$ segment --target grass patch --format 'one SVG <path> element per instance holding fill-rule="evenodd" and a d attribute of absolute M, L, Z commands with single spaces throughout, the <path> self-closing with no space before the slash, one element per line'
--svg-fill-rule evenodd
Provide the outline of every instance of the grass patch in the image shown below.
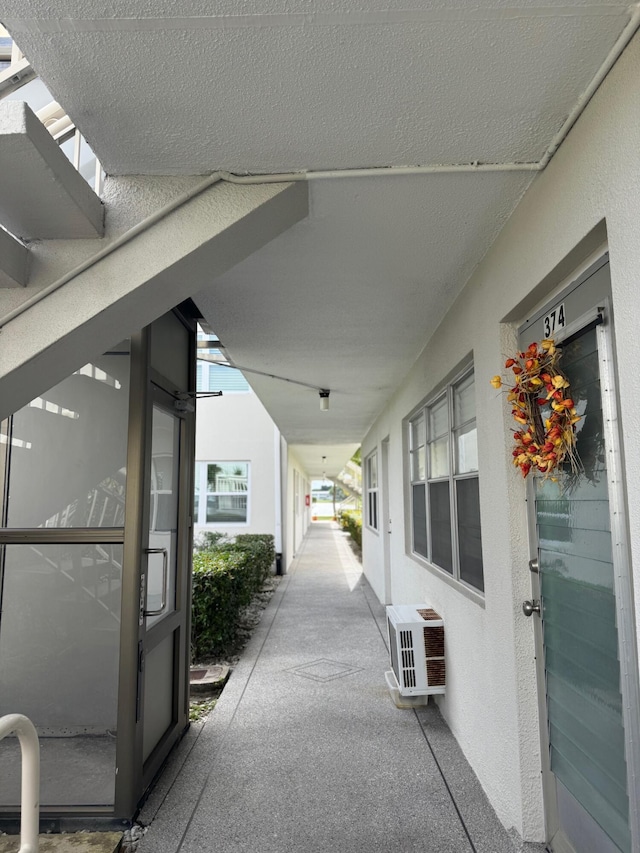
<path fill-rule="evenodd" d="M 218 696 L 214 697 L 200 698 L 194 698 L 190 699 L 189 717 L 190 722 L 197 722 L 203 719 L 214 709 L 217 702 Z"/>

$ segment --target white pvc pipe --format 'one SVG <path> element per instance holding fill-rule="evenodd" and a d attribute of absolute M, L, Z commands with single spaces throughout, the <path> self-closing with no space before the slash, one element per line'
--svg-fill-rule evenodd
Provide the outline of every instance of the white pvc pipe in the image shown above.
<path fill-rule="evenodd" d="M 539 171 L 541 167 L 538 162 L 514 163 L 488 163 L 472 162 L 459 164 L 434 164 L 410 166 L 391 166 L 309 171 L 269 174 L 254 174 L 240 175 L 228 172 L 220 172 L 222 180 L 230 183 L 241 184 L 273 183 L 345 178 L 374 177 L 463 173 L 523 171 Z"/>
<path fill-rule="evenodd" d="M 39 808 L 40 762 L 39 743 L 36 730 L 32 723 L 26 716 L 19 714 L 9 714 L 0 718 L 0 740 L 9 734 L 16 733 L 20 743 L 22 759 L 21 784 L 21 843 L 18 853 L 38 853 L 39 845 Z"/>
<path fill-rule="evenodd" d="M 539 163 L 540 171 L 545 168 L 582 114 L 591 99 L 640 27 L 640 3 L 636 3 L 629 8 L 633 10 L 630 20 L 616 41 L 608 55 L 589 85 L 577 102 L 562 126 L 546 150 Z"/>
<path fill-rule="evenodd" d="M 264 184 L 342 178 L 374 177 L 408 175 L 524 171 L 536 172 L 544 170 L 583 112 L 591 99 L 640 27 L 640 3 L 635 3 L 630 8 L 631 16 L 629 21 L 591 82 L 538 162 L 482 163 L 478 161 L 460 164 L 430 164 L 426 165 L 305 171 L 275 174 L 254 174 L 240 175 L 218 170 L 192 189 L 182 194 L 126 232 L 122 236 L 51 284 L 39 291 L 0 319 L 0 330 L 8 323 L 138 235 L 198 194 L 219 181 L 240 184 Z"/>
<path fill-rule="evenodd" d="M 216 171 L 190 190 L 183 192 L 169 203 L 138 223 L 115 240 L 49 285 L 38 291 L 0 319 L 0 330 L 7 324 L 124 245 L 194 197 L 220 181 L 236 184 L 246 184 L 250 185 L 307 181 L 351 177 L 375 177 L 448 173 L 523 171 L 538 171 L 541 167 L 536 163 L 512 163 L 496 164 L 471 163 L 467 164 L 440 164 L 434 165 L 347 169 L 269 174 L 238 175 L 228 172 Z"/>

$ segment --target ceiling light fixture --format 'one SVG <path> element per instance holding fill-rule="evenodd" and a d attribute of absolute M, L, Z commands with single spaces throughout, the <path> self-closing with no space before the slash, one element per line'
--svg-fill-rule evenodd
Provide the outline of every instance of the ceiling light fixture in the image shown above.
<path fill-rule="evenodd" d="M 320 410 L 325 411 L 329 410 L 329 400 L 330 390 L 324 389 L 319 390 L 320 404 Z"/>

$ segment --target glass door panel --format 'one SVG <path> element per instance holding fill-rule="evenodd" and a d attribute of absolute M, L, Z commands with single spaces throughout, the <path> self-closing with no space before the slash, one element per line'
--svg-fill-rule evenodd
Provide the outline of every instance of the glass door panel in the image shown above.
<path fill-rule="evenodd" d="M 156 749 L 176 724 L 176 648 L 179 643 L 179 633 L 185 619 L 176 609 L 176 580 L 177 576 L 181 462 L 180 445 L 183 420 L 172 412 L 173 398 L 154 387 L 153 394 L 155 401 L 151 408 L 150 480 L 148 530 L 146 553 L 146 603 L 143 640 L 142 700 L 143 704 L 142 751 L 143 761 L 152 763 L 158 759 Z"/>
<path fill-rule="evenodd" d="M 180 419 L 154 404 L 152 420 L 151 472 L 149 532 L 147 553 L 148 557 L 146 611 L 146 630 L 175 611 L 175 588 L 178 520 L 179 450 Z"/>

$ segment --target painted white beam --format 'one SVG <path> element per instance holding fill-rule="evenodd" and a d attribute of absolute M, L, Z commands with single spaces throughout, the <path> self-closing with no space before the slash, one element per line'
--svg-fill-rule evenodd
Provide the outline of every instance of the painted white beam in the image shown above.
<path fill-rule="evenodd" d="M 27 281 L 28 249 L 11 235 L 0 227 L 0 288 L 24 286 Z"/>
<path fill-rule="evenodd" d="M 219 183 L 191 199 L 124 245 L 3 326 L 0 335 L 0 420 L 12 413 L 96 356 L 151 322 L 187 298 L 206 288 L 215 288 L 215 279 L 308 214 L 308 187 L 304 183 L 243 186 Z M 118 202 L 126 207 L 128 200 L 124 191 Z M 250 306 L 239 306 L 238 311 L 250 310 Z"/>
<path fill-rule="evenodd" d="M 94 238 L 104 234 L 104 208 L 99 198 L 69 161 L 49 133 L 26 103 L 19 101 L 1 101 L 0 106 L 0 222 L 15 235 L 26 240 L 45 239 Z"/>

